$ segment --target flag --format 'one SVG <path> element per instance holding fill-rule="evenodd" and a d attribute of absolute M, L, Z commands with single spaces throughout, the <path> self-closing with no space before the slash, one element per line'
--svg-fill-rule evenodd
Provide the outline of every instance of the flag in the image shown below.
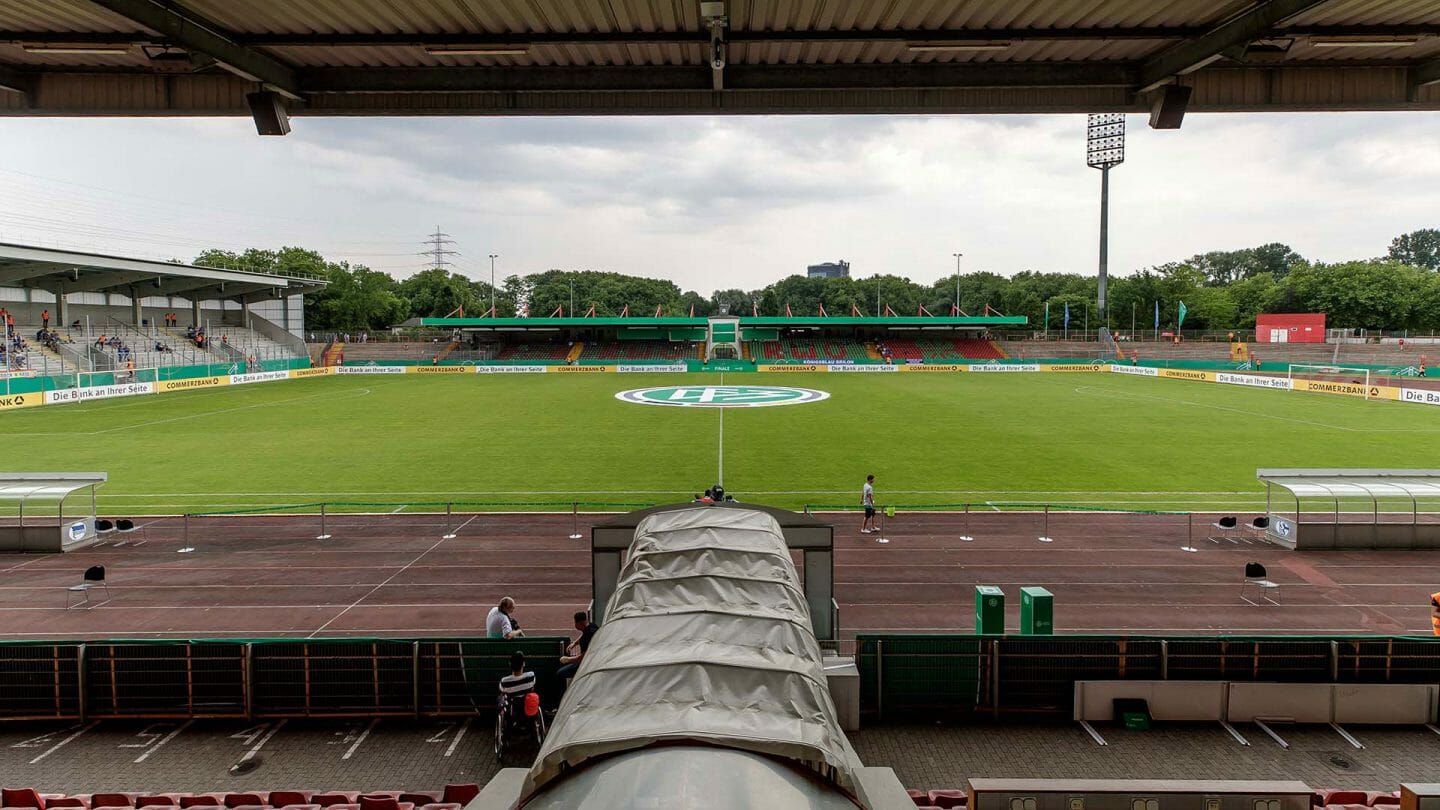
<path fill-rule="evenodd" d="M 1048 329 L 1049 319 L 1049 301 L 1047 300 L 1044 305 L 1044 328 Z"/>
<path fill-rule="evenodd" d="M 823 303 L 819 303 L 819 315 L 822 317 L 829 317 L 825 310 Z"/>
<path fill-rule="evenodd" d="M 1068 330 L 1068 326 L 1070 321 L 1070 313 L 1068 304 L 1068 300 L 1065 305 L 1063 317 L 1063 328 Z"/>
<path fill-rule="evenodd" d="M 1183 327 L 1183 323 L 1188 310 L 1183 301 L 1179 301 L 1177 329 Z"/>
<path fill-rule="evenodd" d="M 758 308 L 758 302 L 752 302 L 752 317 L 759 317 Z"/>
<path fill-rule="evenodd" d="M 1160 323 L 1160 309 L 1157 299 L 1154 303 L 1154 328 L 1158 330 Z"/>
<path fill-rule="evenodd" d="M 695 316 L 695 308 L 693 302 L 690 307 L 689 313 L 689 317 L 694 318 Z"/>
<path fill-rule="evenodd" d="M 792 311 L 790 305 L 786 302 L 785 309 L 785 313 L 786 317 L 793 317 Z"/>

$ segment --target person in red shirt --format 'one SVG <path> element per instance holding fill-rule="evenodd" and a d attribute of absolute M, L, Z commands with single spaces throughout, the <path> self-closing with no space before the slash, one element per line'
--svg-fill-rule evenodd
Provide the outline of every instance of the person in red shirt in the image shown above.
<path fill-rule="evenodd" d="M 49 323 L 50 319 L 50 314 L 48 309 L 43 310 L 41 315 L 42 321 L 42 327 L 48 330 Z"/>

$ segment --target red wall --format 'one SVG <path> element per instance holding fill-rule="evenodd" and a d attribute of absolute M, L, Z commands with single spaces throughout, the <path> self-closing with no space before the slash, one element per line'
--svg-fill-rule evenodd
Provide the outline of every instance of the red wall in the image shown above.
<path fill-rule="evenodd" d="M 1263 314 L 1258 316 L 1255 341 L 1259 343 L 1271 343 L 1271 329 L 1287 329 L 1287 343 L 1325 343 L 1325 313 L 1315 314 Z"/>

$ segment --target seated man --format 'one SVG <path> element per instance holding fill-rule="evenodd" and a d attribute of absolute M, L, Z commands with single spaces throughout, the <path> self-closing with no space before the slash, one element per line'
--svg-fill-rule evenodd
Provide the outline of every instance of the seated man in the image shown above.
<path fill-rule="evenodd" d="M 520 698 L 529 693 L 535 691 L 536 681 L 535 672 L 525 669 L 525 657 L 523 652 L 516 650 L 511 657 L 511 674 L 502 677 L 499 682 L 499 690 L 500 694 L 497 700 L 497 708 L 503 708 L 506 697 Z"/>
<path fill-rule="evenodd" d="M 578 639 L 567 646 L 566 654 L 560 658 L 561 665 L 556 673 L 558 678 L 562 680 L 573 677 L 584 658 L 595 634 L 598 630 L 598 626 L 589 620 L 586 611 L 577 611 L 573 617 L 575 629 L 581 633 Z"/>

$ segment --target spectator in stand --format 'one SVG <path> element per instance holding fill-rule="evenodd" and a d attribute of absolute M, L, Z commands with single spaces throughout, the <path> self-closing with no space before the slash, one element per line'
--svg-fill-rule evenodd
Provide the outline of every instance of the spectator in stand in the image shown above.
<path fill-rule="evenodd" d="M 557 670 L 556 675 L 558 679 L 563 680 L 573 677 L 586 654 L 593 638 L 598 629 L 597 625 L 589 621 L 587 611 L 576 611 L 573 617 L 574 627 L 581 635 L 573 642 L 567 645 L 566 652 L 560 659 L 561 666 Z"/>
<path fill-rule="evenodd" d="M 101 334 L 96 340 L 95 345 L 103 348 L 106 344 L 107 340 L 107 336 L 105 334 Z"/>
<path fill-rule="evenodd" d="M 518 624 L 513 617 L 516 602 L 513 598 L 506 596 L 501 599 L 496 607 L 492 608 L 487 615 L 486 624 L 487 637 L 509 639 L 523 636 L 523 632 L 519 629 Z"/>
<path fill-rule="evenodd" d="M 523 695 L 535 691 L 536 681 L 535 672 L 525 669 L 525 657 L 523 651 L 517 650 L 511 655 L 511 674 L 502 677 L 499 682 L 499 690 L 502 695 Z"/>
<path fill-rule="evenodd" d="M 82 325 L 81 319 L 77 319 L 70 324 L 70 329 L 75 330 L 80 329 Z"/>
<path fill-rule="evenodd" d="M 50 319 L 50 314 L 48 309 L 43 310 L 41 315 L 42 323 L 42 327 L 48 330 L 49 323 Z"/>

